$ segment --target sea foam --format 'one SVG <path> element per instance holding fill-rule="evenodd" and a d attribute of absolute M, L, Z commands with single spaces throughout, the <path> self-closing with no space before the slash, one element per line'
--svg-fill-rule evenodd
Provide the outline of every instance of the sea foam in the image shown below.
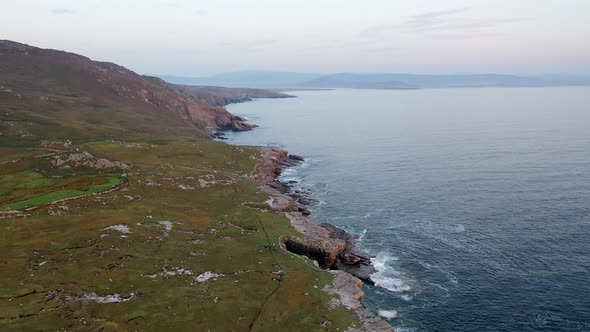
<path fill-rule="evenodd" d="M 399 260 L 398 258 L 384 253 L 380 253 L 370 260 L 377 271 L 370 276 L 375 283 L 375 286 L 381 287 L 396 293 L 411 291 L 411 287 L 403 280 L 401 272 L 397 270 L 392 266 L 391 262 Z"/>
<path fill-rule="evenodd" d="M 378 315 L 384 318 L 388 319 L 392 319 L 397 317 L 398 315 L 397 311 L 393 310 L 378 310 Z"/>

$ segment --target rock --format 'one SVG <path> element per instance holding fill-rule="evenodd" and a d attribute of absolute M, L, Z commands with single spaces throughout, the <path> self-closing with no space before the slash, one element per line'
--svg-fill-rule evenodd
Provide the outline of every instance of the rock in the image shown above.
<path fill-rule="evenodd" d="M 341 263 L 348 265 L 355 265 L 359 264 L 363 261 L 361 257 L 349 253 L 345 253 L 340 256 Z"/>
<path fill-rule="evenodd" d="M 258 127 L 255 125 L 246 123 L 239 120 L 233 120 L 231 124 L 231 129 L 234 131 L 247 131 L 251 130 L 256 127 Z"/>
<path fill-rule="evenodd" d="M 363 285 L 360 280 L 349 274 L 339 271 L 330 272 L 334 275 L 332 284 L 324 287 L 325 291 L 330 294 L 338 294 L 339 296 L 338 303 L 350 309 L 355 309 L 362 308 L 362 302 L 364 298 Z"/>
<path fill-rule="evenodd" d="M 281 193 L 285 193 L 287 192 L 289 188 L 284 184 L 280 182 L 276 181 L 274 181 L 266 184 L 273 189 L 275 189 Z"/>
<path fill-rule="evenodd" d="M 332 271 L 334 277 L 331 285 L 326 285 L 323 290 L 330 294 L 337 294 L 338 298 L 333 300 L 333 305 L 342 305 L 349 309 L 354 310 L 360 318 L 364 329 L 351 329 L 348 331 L 368 331 L 395 332 L 394 328 L 381 318 L 371 313 L 364 307 L 362 303 L 365 294 L 362 289 L 363 285 L 361 281 L 353 276 L 342 271 Z"/>
<path fill-rule="evenodd" d="M 337 227 L 328 223 L 323 223 L 319 225 L 329 232 L 329 234 L 330 238 L 343 240 L 349 242 L 352 238 L 353 237 L 344 231 L 344 230 Z"/>
<path fill-rule="evenodd" d="M 376 272 L 375 268 L 371 265 L 360 262 L 355 264 L 348 264 L 343 260 L 339 258 L 334 266 L 334 268 L 348 273 L 356 277 L 369 284 L 373 285 L 374 281 L 371 278 L 371 274 Z"/>
<path fill-rule="evenodd" d="M 216 131 L 211 134 L 212 138 L 220 139 L 224 139 L 224 140 L 228 138 L 224 137 L 227 135 L 224 132 Z"/>
<path fill-rule="evenodd" d="M 292 154 L 288 156 L 288 158 L 296 161 L 300 161 L 301 162 L 305 160 L 304 157 L 297 155 L 292 155 Z"/>
<path fill-rule="evenodd" d="M 287 250 L 293 253 L 304 255 L 317 261 L 320 267 L 325 269 L 329 269 L 335 265 L 339 254 L 346 248 L 346 243 L 347 242 L 335 239 L 320 239 L 309 237 L 284 237 L 282 240 Z"/>
<path fill-rule="evenodd" d="M 319 203 L 319 201 L 314 199 L 310 199 L 305 197 L 299 197 L 297 200 L 300 204 L 310 206 L 318 205 Z"/>
<path fill-rule="evenodd" d="M 308 216 L 312 213 L 307 209 L 302 207 L 300 207 L 298 208 L 298 212 L 299 212 L 304 216 Z"/>

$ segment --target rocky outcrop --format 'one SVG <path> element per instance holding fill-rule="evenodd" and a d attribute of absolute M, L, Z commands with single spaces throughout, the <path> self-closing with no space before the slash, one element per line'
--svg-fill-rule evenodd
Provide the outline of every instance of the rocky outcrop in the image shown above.
<path fill-rule="evenodd" d="M 244 131 L 248 131 L 258 126 L 251 124 L 247 123 L 246 120 L 240 117 L 229 114 L 229 115 L 222 114 L 222 116 L 215 117 L 215 121 L 217 128 L 215 128 L 221 130 Z"/>
<path fill-rule="evenodd" d="M 385 321 L 367 310 L 363 305 L 364 293 L 362 290 L 363 285 L 361 281 L 355 277 L 343 271 L 331 271 L 334 276 L 332 284 L 325 286 L 323 290 L 328 293 L 338 295 L 338 298 L 333 298 L 331 305 L 342 305 L 354 311 L 360 318 L 363 325 L 364 331 L 368 331 L 391 332 L 395 332 L 394 328 Z M 354 329 L 347 331 L 351 332 L 362 331 L 361 329 Z"/>
<path fill-rule="evenodd" d="M 50 160 L 51 165 L 63 169 L 67 169 L 71 168 L 75 169 L 81 167 L 86 167 L 98 170 L 110 169 L 115 168 L 126 170 L 131 168 L 131 166 L 122 162 L 109 160 L 102 158 L 97 158 L 85 150 L 80 152 L 57 154 L 53 156 Z"/>
<path fill-rule="evenodd" d="M 317 261 L 320 267 L 324 269 L 330 269 L 335 267 L 341 253 L 345 251 L 347 245 L 345 241 L 334 239 L 319 238 L 315 237 L 308 236 L 304 237 L 284 237 L 281 239 L 287 250 L 297 254 L 306 256 Z"/>
<path fill-rule="evenodd" d="M 316 224 L 308 217 L 309 211 L 298 199 L 289 194 L 290 184 L 281 182 L 277 180 L 284 168 L 294 166 L 303 161 L 304 157 L 289 155 L 286 151 L 275 148 L 267 147 L 261 148 L 262 154 L 262 160 L 253 178 L 265 184 L 263 189 L 272 195 L 267 204 L 274 210 L 284 212 L 293 226 L 302 236 L 284 236 L 280 239 L 285 249 L 290 252 L 308 257 L 316 261 L 319 267 L 334 272 L 333 284 L 328 286 L 324 290 L 329 293 L 338 294 L 340 299 L 335 299 L 335 304 L 341 304 L 355 311 L 363 323 L 363 327 L 369 331 L 395 331 L 389 324 L 363 307 L 362 302 L 364 295 L 362 289 L 363 281 L 372 284 L 371 275 L 376 272 L 370 261 L 370 257 L 356 246 L 356 239 L 345 231 L 331 224 Z"/>
<path fill-rule="evenodd" d="M 370 257 L 356 246 L 355 239 L 343 230 L 329 224 L 323 224 L 318 226 L 324 230 L 317 230 L 317 227 L 312 227 L 308 224 L 303 227 L 299 227 L 300 231 L 303 229 L 305 237 L 283 237 L 282 241 L 288 251 L 298 254 L 306 256 L 317 261 L 320 268 L 335 270 L 342 270 L 370 284 L 374 284 L 371 275 L 376 272 L 370 261 Z"/>

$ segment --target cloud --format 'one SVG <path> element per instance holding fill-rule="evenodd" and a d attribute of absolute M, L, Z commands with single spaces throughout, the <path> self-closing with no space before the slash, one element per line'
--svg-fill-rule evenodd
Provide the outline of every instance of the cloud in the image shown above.
<path fill-rule="evenodd" d="M 423 34 L 429 34 L 441 32 L 449 32 L 449 35 L 470 37 L 470 36 L 482 33 L 483 30 L 488 30 L 503 25 L 531 20 L 531 18 L 518 17 L 504 18 L 469 18 L 456 16 L 459 14 L 463 14 L 471 10 L 471 7 L 463 7 L 453 9 L 428 12 L 408 17 L 405 22 L 396 24 L 382 24 L 373 26 L 363 30 L 360 33 L 361 37 L 372 39 L 382 39 L 384 35 L 390 32 L 418 33 Z"/>
<path fill-rule="evenodd" d="M 247 43 L 247 46 L 250 47 L 264 47 L 272 45 L 277 43 L 277 40 L 271 39 L 257 39 L 259 40 L 254 40 Z"/>
<path fill-rule="evenodd" d="M 458 18 L 456 19 L 449 19 L 433 24 L 423 25 L 415 27 L 410 30 L 417 32 L 440 31 L 457 31 L 462 30 L 485 29 L 491 28 L 510 23 L 516 23 L 530 20 L 530 18 L 507 18 L 499 19 L 493 18 L 471 19 Z"/>
<path fill-rule="evenodd" d="M 214 47 L 214 49 L 223 49 L 238 50 L 242 52 L 255 52 L 267 50 L 270 47 L 277 44 L 279 40 L 271 39 L 255 39 L 257 40 L 243 41 L 227 41 L 220 43 L 218 47 Z"/>
<path fill-rule="evenodd" d="M 380 48 L 372 48 L 366 49 L 367 52 L 374 53 L 385 53 L 398 52 L 404 48 L 394 47 L 382 47 Z"/>
<path fill-rule="evenodd" d="M 465 12 L 470 10 L 472 8 L 470 7 L 460 7 L 462 8 L 449 9 L 451 10 L 436 11 L 428 12 L 417 15 L 411 16 L 410 19 L 416 21 L 427 21 L 434 20 L 442 16 L 447 16 L 451 15 Z"/>
<path fill-rule="evenodd" d="M 74 14 L 75 12 L 74 10 L 65 8 L 57 8 L 52 10 L 51 9 L 51 13 L 58 15 L 63 15 Z"/>

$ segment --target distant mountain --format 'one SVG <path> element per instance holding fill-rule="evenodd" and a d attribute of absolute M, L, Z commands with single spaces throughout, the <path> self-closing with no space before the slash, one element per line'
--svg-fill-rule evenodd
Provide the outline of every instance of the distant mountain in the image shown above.
<path fill-rule="evenodd" d="M 341 73 L 326 75 L 307 73 L 279 72 L 265 71 L 243 71 L 239 72 L 225 73 L 208 77 L 192 78 L 188 77 L 158 76 L 169 82 L 180 84 L 197 85 L 212 85 L 234 87 L 256 87 L 286 89 L 350 88 L 365 89 L 412 89 L 462 87 L 530 87 L 547 86 L 590 85 L 590 78 L 561 75 L 533 76 L 524 76 L 497 74 L 451 75 L 428 75 L 393 73 L 360 74 L 356 73 Z"/>
<path fill-rule="evenodd" d="M 321 74 L 288 72 L 260 71 L 240 71 L 236 72 L 228 72 L 206 77 L 185 77 L 165 75 L 156 75 L 170 83 L 178 84 L 202 86 L 248 87 L 251 88 L 280 88 L 297 86 L 302 82 L 312 80 L 320 76 Z"/>
<path fill-rule="evenodd" d="M 346 88 L 369 89 L 415 89 L 420 87 L 397 79 L 395 75 L 387 74 L 355 74 L 343 73 L 341 74 L 337 74 L 322 76 L 307 82 L 300 83 L 301 86 L 309 88 Z"/>
<path fill-rule="evenodd" d="M 357 74 L 344 73 L 325 76 L 303 83 L 304 87 L 361 88 L 398 89 L 413 88 L 434 88 L 457 87 L 475 87 L 498 86 L 539 86 L 550 85 L 549 82 L 536 78 L 507 75 L 488 74 L 474 75 L 426 75 L 404 74 Z"/>

